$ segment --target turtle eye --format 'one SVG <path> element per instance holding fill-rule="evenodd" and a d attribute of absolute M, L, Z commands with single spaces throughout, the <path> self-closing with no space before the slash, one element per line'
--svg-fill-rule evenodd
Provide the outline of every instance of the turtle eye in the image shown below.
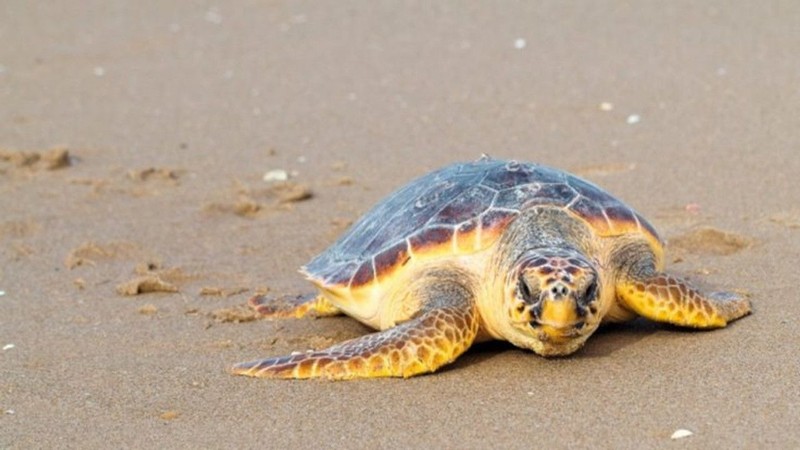
<path fill-rule="evenodd" d="M 596 297 L 598 288 L 598 284 L 596 280 L 593 280 L 586 289 L 583 296 L 583 301 L 586 303 L 594 301 Z"/>
<path fill-rule="evenodd" d="M 531 300 L 533 296 L 530 288 L 528 284 L 526 283 L 524 278 L 520 278 L 518 290 L 522 297 L 526 300 Z"/>

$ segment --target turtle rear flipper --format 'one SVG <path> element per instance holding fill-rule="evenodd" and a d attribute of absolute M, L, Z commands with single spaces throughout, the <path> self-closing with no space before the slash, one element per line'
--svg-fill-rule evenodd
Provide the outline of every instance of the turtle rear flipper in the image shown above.
<path fill-rule="evenodd" d="M 301 318 L 307 316 L 323 317 L 341 314 L 340 310 L 323 296 L 316 294 L 306 294 L 304 295 L 286 295 L 278 297 L 266 295 L 257 295 L 251 298 L 248 302 L 249 306 L 261 315 L 267 318 Z"/>
<path fill-rule="evenodd" d="M 656 273 L 646 277 L 638 277 L 628 276 L 617 285 L 617 296 L 625 306 L 638 314 L 655 321 L 670 323 L 675 325 L 696 328 L 723 328 L 730 322 L 751 313 L 749 300 L 733 293 L 723 292 L 714 292 L 704 293 L 679 277 L 662 273 Z"/>
<path fill-rule="evenodd" d="M 335 345 L 325 350 L 240 363 L 231 368 L 233 374 L 257 377 L 302 379 L 313 378 L 343 379 L 385 377 L 408 377 L 423 373 L 432 372 L 454 360 L 471 345 L 478 331 L 478 319 L 471 292 L 461 284 L 441 280 L 435 285 L 431 284 L 416 295 L 426 295 L 421 311 L 415 318 L 384 331 L 371 334 Z"/>

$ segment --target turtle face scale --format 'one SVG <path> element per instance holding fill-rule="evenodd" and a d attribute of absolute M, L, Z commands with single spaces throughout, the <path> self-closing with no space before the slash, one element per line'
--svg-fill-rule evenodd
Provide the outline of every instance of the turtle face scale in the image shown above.
<path fill-rule="evenodd" d="M 506 302 L 510 321 L 515 335 L 511 341 L 545 356 L 567 355 L 576 351 L 597 328 L 602 318 L 600 314 L 600 279 L 595 267 L 580 252 L 563 249 L 537 249 L 525 253 L 517 262 L 506 283 Z"/>

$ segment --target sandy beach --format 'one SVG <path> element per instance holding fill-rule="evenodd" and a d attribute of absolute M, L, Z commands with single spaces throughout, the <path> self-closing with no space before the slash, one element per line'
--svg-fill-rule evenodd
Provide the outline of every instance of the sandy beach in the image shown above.
<path fill-rule="evenodd" d="M 800 448 L 800 322 L 797 261 L 800 250 L 800 57 L 800 5 L 796 2 L 385 2 L 133 1 L 37 2 L 6 0 L 0 14 L 0 448 Z M 452 162 L 474 160 L 483 153 L 499 158 L 533 161 L 571 171 L 609 190 L 649 219 L 667 241 L 668 269 L 697 283 L 749 295 L 755 313 L 719 331 L 693 332 L 640 320 L 601 329 L 575 356 L 549 360 L 501 342 L 477 345 L 440 373 L 413 378 L 347 382 L 266 380 L 232 376 L 225 370 L 237 361 L 325 347 L 370 331 L 352 319 L 261 320 L 244 306 L 254 293 L 305 293 L 312 287 L 296 272 L 379 200 L 409 180 Z M 673 440 L 678 429 L 692 434 Z"/>

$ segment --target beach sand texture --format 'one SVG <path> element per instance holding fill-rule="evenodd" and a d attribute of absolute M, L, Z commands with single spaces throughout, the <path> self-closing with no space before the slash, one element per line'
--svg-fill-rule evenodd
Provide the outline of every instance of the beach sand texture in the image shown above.
<path fill-rule="evenodd" d="M 663 448 L 674 445 L 719 448 L 800 448 L 800 317 L 797 260 L 800 253 L 800 57 L 800 2 L 386 2 L 130 1 L 40 2 L 5 0 L 0 15 L 0 448 L 404 448 Z M 430 376 L 350 382 L 264 380 L 230 376 L 226 370 L 233 362 L 327 346 L 369 332 L 350 318 L 261 321 L 243 306 L 255 292 L 304 293 L 311 288 L 296 271 L 377 201 L 412 178 L 455 161 L 473 160 L 482 154 L 543 163 L 575 172 L 606 188 L 649 218 L 667 240 L 668 267 L 698 284 L 749 294 L 755 313 L 718 332 L 686 331 L 641 320 L 600 330 L 577 355 L 549 360 L 500 342 L 478 345 L 445 370 Z M 693 433 L 673 443 L 678 429 Z"/>

